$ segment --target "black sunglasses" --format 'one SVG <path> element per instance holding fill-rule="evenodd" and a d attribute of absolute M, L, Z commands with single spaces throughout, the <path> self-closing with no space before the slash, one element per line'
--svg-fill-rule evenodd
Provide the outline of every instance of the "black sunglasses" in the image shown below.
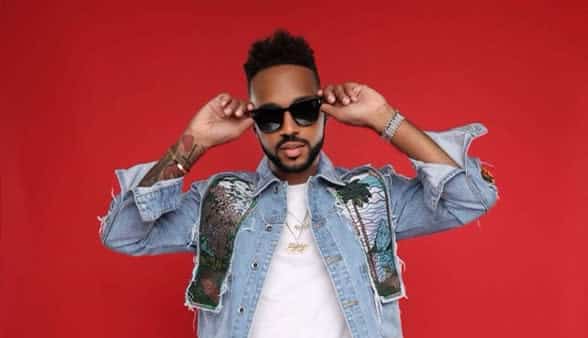
<path fill-rule="evenodd" d="M 285 112 L 289 111 L 295 122 L 300 126 L 309 126 L 316 122 L 319 116 L 322 97 L 318 96 L 313 96 L 293 103 L 288 107 L 278 107 L 274 106 L 262 107 L 250 111 L 251 116 L 254 120 L 260 130 L 265 133 L 270 133 L 279 130 L 282 126 Z"/>

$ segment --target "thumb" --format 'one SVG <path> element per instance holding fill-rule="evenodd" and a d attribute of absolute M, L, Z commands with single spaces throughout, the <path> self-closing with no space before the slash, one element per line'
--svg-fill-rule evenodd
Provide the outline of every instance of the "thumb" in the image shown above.
<path fill-rule="evenodd" d="M 243 131 L 248 128 L 252 126 L 254 122 L 253 118 L 249 117 L 248 117 L 241 119 L 238 123 L 239 129 Z"/>
<path fill-rule="evenodd" d="M 334 106 L 330 104 L 326 103 L 323 103 L 320 108 L 323 111 L 329 115 L 330 115 L 338 119 L 338 109 Z"/>

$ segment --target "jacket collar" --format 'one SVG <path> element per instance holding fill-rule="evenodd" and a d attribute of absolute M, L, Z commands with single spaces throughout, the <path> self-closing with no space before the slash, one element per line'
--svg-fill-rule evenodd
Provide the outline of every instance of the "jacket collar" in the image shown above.
<path fill-rule="evenodd" d="M 264 155 L 255 172 L 258 174 L 258 179 L 256 183 L 254 194 L 253 196 L 256 196 L 273 182 L 278 182 L 282 181 L 271 171 L 269 164 L 269 159 Z M 317 172 L 314 176 L 319 177 L 329 182 L 337 185 L 344 186 L 345 184 L 340 178 L 328 156 L 321 150 L 319 154 L 319 160 Z"/>

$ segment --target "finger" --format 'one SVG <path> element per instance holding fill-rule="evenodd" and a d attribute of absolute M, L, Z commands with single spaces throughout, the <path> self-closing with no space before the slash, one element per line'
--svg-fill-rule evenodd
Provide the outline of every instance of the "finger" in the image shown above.
<path fill-rule="evenodd" d="M 244 114 L 244 113 L 247 108 L 247 103 L 242 101 L 239 101 L 239 104 L 235 112 L 235 116 L 239 118 L 241 118 Z"/>
<path fill-rule="evenodd" d="M 321 89 L 320 88 L 317 92 L 318 97 L 319 96 L 322 96 L 323 94 L 323 90 Z"/>
<path fill-rule="evenodd" d="M 224 111 L 225 112 L 225 116 L 229 117 L 234 114 L 235 111 L 239 105 L 239 100 L 233 99 L 227 106 Z"/>
<path fill-rule="evenodd" d="M 356 83 L 350 82 L 343 84 L 344 91 L 349 98 L 354 102 L 358 100 L 357 96 L 355 92 L 355 88 L 359 85 Z"/>
<path fill-rule="evenodd" d="M 249 103 L 246 103 L 244 113 L 243 111 L 243 115 L 247 117 L 251 117 L 251 111 L 255 109 L 255 105 L 251 102 L 247 102 Z"/>
<path fill-rule="evenodd" d="M 324 96 L 327 102 L 332 104 L 335 103 L 336 99 L 335 95 L 333 91 L 333 86 L 331 85 L 329 85 L 325 87 L 323 91 L 324 93 L 323 97 Z"/>
<path fill-rule="evenodd" d="M 217 96 L 217 98 L 220 104 L 221 108 L 224 108 L 226 104 L 230 101 L 231 98 L 229 94 L 223 92 Z"/>
<path fill-rule="evenodd" d="M 233 101 L 232 97 L 228 96 L 222 100 L 221 103 L 221 107 L 220 107 L 223 112 L 223 115 L 228 115 L 226 114 L 230 113 L 230 106 Z"/>
<path fill-rule="evenodd" d="M 356 94 L 356 96 L 359 96 L 363 88 L 367 87 L 366 86 L 365 84 L 358 83 L 357 86 L 355 86 L 353 90 Z"/>
<path fill-rule="evenodd" d="M 336 85 L 334 89 L 335 95 L 336 95 L 338 100 L 345 105 L 349 104 L 350 103 L 350 99 L 345 93 L 342 85 Z"/>
<path fill-rule="evenodd" d="M 243 104 L 242 102 L 237 100 L 237 105 L 234 110 L 233 115 L 238 118 L 241 116 L 243 109 Z"/>
<path fill-rule="evenodd" d="M 220 118 L 223 118 L 225 114 L 223 110 L 227 103 L 230 102 L 231 96 L 227 93 L 222 93 L 216 96 L 215 99 L 211 100 L 211 104 L 213 108 L 214 113 Z"/>

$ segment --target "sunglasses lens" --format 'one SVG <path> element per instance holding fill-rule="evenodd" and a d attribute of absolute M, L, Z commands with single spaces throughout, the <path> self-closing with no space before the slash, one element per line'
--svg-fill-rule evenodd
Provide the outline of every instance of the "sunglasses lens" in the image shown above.
<path fill-rule="evenodd" d="M 318 118 L 320 112 L 321 100 L 320 98 L 314 98 L 294 103 L 290 106 L 289 110 L 296 123 L 301 126 L 308 126 L 313 124 Z M 258 127 L 262 132 L 269 133 L 273 132 L 281 128 L 284 115 L 284 109 L 274 108 L 260 108 L 255 110 L 254 111 L 253 118 Z"/>
<path fill-rule="evenodd" d="M 315 98 L 313 99 L 295 103 L 290 107 L 290 111 L 293 117 L 299 125 L 306 126 L 313 124 L 318 118 L 320 111 L 320 104 L 321 106 L 320 98 Z"/>
<path fill-rule="evenodd" d="M 279 110 L 267 108 L 261 108 L 256 111 L 254 116 L 254 120 L 259 128 L 263 132 L 272 132 L 279 129 L 281 126 L 283 115 Z"/>

